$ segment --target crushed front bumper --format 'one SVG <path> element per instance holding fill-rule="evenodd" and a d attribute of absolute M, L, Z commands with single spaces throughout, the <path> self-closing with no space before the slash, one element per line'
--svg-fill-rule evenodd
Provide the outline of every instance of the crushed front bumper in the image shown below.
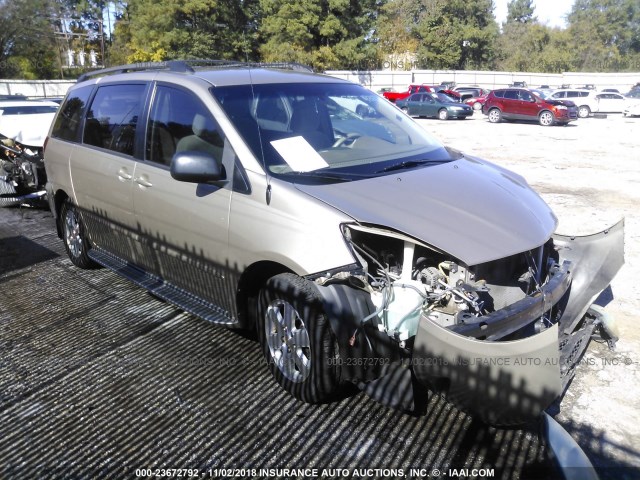
<path fill-rule="evenodd" d="M 540 291 L 502 309 L 480 318 L 472 324 L 445 328 L 423 316 L 420 321 L 414 344 L 412 362 L 413 372 L 418 381 L 443 394 L 458 407 L 474 414 L 488 423 L 503 426 L 523 424 L 536 419 L 566 388 L 576 365 L 585 349 L 594 330 L 602 325 L 599 315 L 587 311 L 594 300 L 609 284 L 624 262 L 624 221 L 600 233 L 583 237 L 554 236 L 554 243 L 558 251 L 561 266 Z M 533 332 L 533 325 L 553 308 L 560 312 L 559 321 L 543 331 L 515 340 L 500 340 L 519 330 L 528 329 Z"/>

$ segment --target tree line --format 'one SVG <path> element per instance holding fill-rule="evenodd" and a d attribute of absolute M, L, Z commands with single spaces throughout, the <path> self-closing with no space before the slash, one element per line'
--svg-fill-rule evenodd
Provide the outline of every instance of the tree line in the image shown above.
<path fill-rule="evenodd" d="M 576 0 L 566 19 L 566 28 L 553 28 L 538 21 L 532 0 L 510 0 L 506 22 L 500 24 L 495 20 L 493 0 L 162 0 L 0 0 L 0 78 L 67 78 L 79 75 L 90 64 L 70 66 L 65 54 L 71 51 L 94 51 L 104 66 L 182 58 L 228 59 L 271 62 L 292 61 L 310 65 L 316 69 L 373 70 L 389 64 L 418 69 L 462 69 L 544 72 L 587 71 L 597 72 L 640 71 L 640 2 L 636 0 Z"/>

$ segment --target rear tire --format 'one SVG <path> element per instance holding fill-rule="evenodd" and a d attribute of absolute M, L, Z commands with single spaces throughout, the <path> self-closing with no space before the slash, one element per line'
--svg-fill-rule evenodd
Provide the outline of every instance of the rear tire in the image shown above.
<path fill-rule="evenodd" d="M 581 118 L 587 118 L 590 114 L 591 112 L 589 107 L 585 105 L 583 105 L 578 108 L 578 116 Z"/>
<path fill-rule="evenodd" d="M 502 119 L 502 115 L 500 110 L 497 108 L 493 108 L 489 110 L 488 114 L 488 118 L 491 124 L 492 123 L 500 123 Z"/>
<path fill-rule="evenodd" d="M 88 255 L 88 250 L 90 249 L 90 245 L 82 218 L 76 206 L 68 199 L 62 205 L 60 216 L 60 220 L 62 228 L 64 245 L 71 262 L 76 266 L 83 269 L 92 269 L 100 267 Z"/>
<path fill-rule="evenodd" d="M 296 398 L 309 403 L 319 403 L 327 401 L 336 395 L 340 386 L 340 371 L 338 346 L 328 318 L 324 312 L 322 298 L 312 282 L 290 273 L 283 273 L 270 278 L 260 293 L 258 312 L 257 330 L 263 352 L 272 374 L 281 387 Z"/>
<path fill-rule="evenodd" d="M 438 118 L 441 120 L 447 120 L 449 117 L 448 111 L 447 110 L 443 108 L 438 111 Z"/>

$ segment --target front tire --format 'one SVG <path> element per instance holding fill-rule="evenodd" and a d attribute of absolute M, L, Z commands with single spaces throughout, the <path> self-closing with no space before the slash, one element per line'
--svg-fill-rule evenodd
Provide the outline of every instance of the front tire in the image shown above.
<path fill-rule="evenodd" d="M 494 108 L 488 111 L 488 118 L 490 122 L 491 123 L 499 123 L 502 119 L 502 115 L 500 110 L 496 108 Z"/>
<path fill-rule="evenodd" d="M 63 239 L 66 251 L 72 263 L 76 266 L 83 269 L 92 269 L 100 266 L 88 257 L 88 252 L 90 245 L 82 218 L 77 208 L 68 198 L 63 204 L 61 209 L 60 220 L 62 224 Z"/>
<path fill-rule="evenodd" d="M 443 108 L 438 111 L 438 118 L 441 120 L 447 120 L 449 117 L 448 111 L 447 110 Z"/>
<path fill-rule="evenodd" d="M 539 124 L 542 126 L 552 126 L 555 121 L 554 115 L 549 111 L 544 111 L 539 114 Z"/>
<path fill-rule="evenodd" d="M 12 184 L 3 180 L 0 180 L 0 194 L 5 195 L 11 195 L 16 194 L 16 190 Z M 0 197 L 0 208 L 4 207 L 8 207 L 20 204 L 20 202 L 13 198 L 9 197 Z"/>
<path fill-rule="evenodd" d="M 294 397 L 309 403 L 319 403 L 324 402 L 335 396 L 340 387 L 340 372 L 338 346 L 328 319 L 324 312 L 322 298 L 313 283 L 294 274 L 284 273 L 272 277 L 260 292 L 257 328 L 263 352 L 273 376 L 282 387 Z"/>

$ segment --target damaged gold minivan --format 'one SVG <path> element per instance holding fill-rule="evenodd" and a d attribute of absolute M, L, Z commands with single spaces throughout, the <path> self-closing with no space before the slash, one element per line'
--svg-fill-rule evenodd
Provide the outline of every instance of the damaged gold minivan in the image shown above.
<path fill-rule="evenodd" d="M 103 265 L 199 317 L 227 326 L 255 329 L 276 382 L 294 396 L 309 403 L 329 400 L 347 383 L 355 384 L 376 400 L 397 408 L 420 411 L 426 388 L 442 393 L 455 405 L 494 425 L 517 425 L 536 418 L 564 391 L 591 336 L 596 334 L 613 344 L 617 335 L 606 313 L 590 305 L 623 265 L 623 222 L 587 238 L 554 235 L 557 218 L 523 178 L 500 167 L 443 146 L 395 106 L 360 85 L 309 72 L 297 65 L 266 65 L 214 62 L 202 69 L 183 61 L 117 67 L 86 74 L 68 93 L 52 127 L 45 151 L 49 202 L 71 262 L 83 269 Z"/>

